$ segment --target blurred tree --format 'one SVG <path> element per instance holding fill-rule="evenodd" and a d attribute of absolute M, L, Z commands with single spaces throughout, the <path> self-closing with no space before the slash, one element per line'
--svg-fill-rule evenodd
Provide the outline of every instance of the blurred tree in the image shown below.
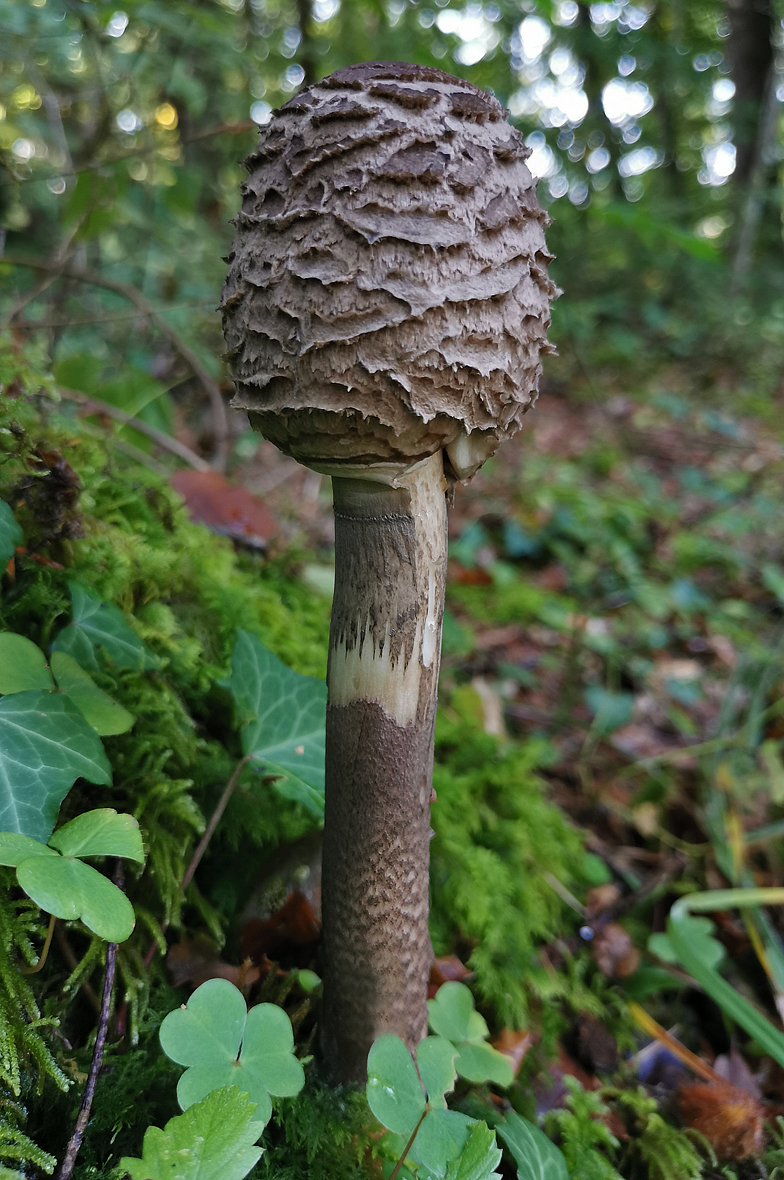
<path fill-rule="evenodd" d="M 0 231 L 5 241 L 0 319 L 44 345 L 65 381 L 168 430 L 187 402 L 195 444 L 222 465 L 228 446 L 221 411 L 221 339 L 215 310 L 242 176 L 239 164 L 272 110 L 308 80 L 356 60 L 403 58 L 435 65 L 489 87 L 509 106 L 530 147 L 542 197 L 554 213 L 555 274 L 569 296 L 556 309 L 556 333 L 577 357 L 590 348 L 643 364 L 648 354 L 700 357 L 706 367 L 738 345 L 736 336 L 716 327 L 726 320 L 727 257 L 734 253 L 736 274 L 748 275 L 756 246 L 761 278 L 744 296 L 758 301 L 753 322 L 784 293 L 781 241 L 779 76 L 770 38 L 780 26 L 764 0 L 619 0 L 590 4 L 585 0 L 302 0 L 118 0 L 122 9 L 100 0 L 0 0 Z M 760 148 L 760 109 L 767 138 Z"/>

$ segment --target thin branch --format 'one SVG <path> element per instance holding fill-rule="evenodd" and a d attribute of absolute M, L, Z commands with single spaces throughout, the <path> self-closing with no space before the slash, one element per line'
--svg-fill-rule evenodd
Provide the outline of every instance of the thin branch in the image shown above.
<path fill-rule="evenodd" d="M 238 784 L 242 773 L 250 760 L 251 755 L 245 755 L 238 763 L 229 779 L 211 816 L 204 833 L 196 848 L 186 869 L 181 882 L 181 888 L 183 892 L 187 889 L 199 865 L 209 843 L 232 795 Z M 158 949 L 158 942 L 154 939 L 149 947 L 144 959 L 145 968 L 149 967 Z M 161 934 L 165 933 L 168 923 L 164 923 L 161 928 Z"/>
<path fill-rule="evenodd" d="M 75 401 L 91 413 L 102 414 L 136 430 L 148 437 L 158 445 L 176 455 L 196 470 L 204 472 L 212 470 L 211 465 L 177 439 L 110 404 L 70 389 L 58 386 L 59 391 L 68 399 Z"/>
<path fill-rule="evenodd" d="M 131 302 L 147 317 L 151 320 L 189 366 L 209 397 L 212 407 L 215 436 L 215 451 L 214 468 L 224 470 L 228 451 L 228 422 L 225 403 L 218 384 L 193 350 L 175 331 L 137 288 L 129 284 L 109 278 L 91 269 L 60 264 L 48 264 L 35 259 L 5 256 L 2 260 L 14 265 L 44 273 L 55 271 L 59 277 L 110 290 Z"/>
<path fill-rule="evenodd" d="M 107 947 L 105 976 L 99 1020 L 90 1068 L 75 1126 L 60 1167 L 54 1180 L 69 1180 L 74 1167 L 89 1120 L 97 1082 L 101 1067 L 109 1019 L 118 944 L 110 942 Z"/>
<path fill-rule="evenodd" d="M 220 819 L 239 781 L 241 775 L 250 760 L 250 755 L 245 755 L 239 762 L 228 782 L 213 812 L 206 829 L 195 850 L 183 877 L 181 885 L 183 892 L 187 889 L 203 856 Z"/>

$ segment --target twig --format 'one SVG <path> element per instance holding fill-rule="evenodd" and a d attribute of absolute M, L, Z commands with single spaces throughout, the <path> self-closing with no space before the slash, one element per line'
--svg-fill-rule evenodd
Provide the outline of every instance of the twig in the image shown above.
<path fill-rule="evenodd" d="M 190 883 L 221 817 L 238 783 L 242 773 L 250 759 L 250 755 L 245 755 L 239 762 L 228 782 L 214 810 L 203 835 L 196 848 L 182 880 L 181 887 L 184 892 Z"/>
<path fill-rule="evenodd" d="M 109 943 L 107 947 L 105 976 L 99 1020 L 90 1068 L 74 1130 L 57 1174 L 55 1180 L 69 1180 L 74 1167 L 89 1120 L 97 1082 L 101 1067 L 109 1019 L 118 943 Z"/>
<path fill-rule="evenodd" d="M 213 470 L 208 463 L 188 447 L 175 438 L 116 407 L 103 401 L 58 385 L 59 392 L 69 399 L 77 402 L 93 413 L 102 414 L 136 430 L 148 437 L 158 445 L 176 455 L 196 470 L 204 472 Z"/>
<path fill-rule="evenodd" d="M 194 351 L 175 331 L 139 290 L 130 284 L 111 279 L 91 269 L 60 264 L 50 264 L 29 258 L 5 256 L 2 261 L 25 268 L 44 273 L 55 270 L 58 277 L 110 290 L 131 302 L 148 318 L 155 324 L 159 331 L 171 344 L 190 368 L 208 395 L 211 402 L 215 435 L 215 449 L 214 468 L 221 470 L 225 467 L 228 451 L 228 422 L 226 408 L 220 388 Z"/>
<path fill-rule="evenodd" d="M 206 827 L 205 831 L 194 852 L 182 878 L 181 887 L 183 892 L 187 889 L 197 869 L 220 819 L 238 783 L 242 773 L 250 759 L 250 755 L 245 755 L 239 762 L 227 783 Z M 144 958 L 145 969 L 149 967 L 158 949 L 158 942 L 154 938 Z M 165 933 L 168 923 L 163 923 L 161 929 L 161 934 Z"/>

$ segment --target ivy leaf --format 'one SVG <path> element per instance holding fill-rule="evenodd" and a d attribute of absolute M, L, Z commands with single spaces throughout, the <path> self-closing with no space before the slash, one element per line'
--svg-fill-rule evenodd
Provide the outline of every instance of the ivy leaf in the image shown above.
<path fill-rule="evenodd" d="M 371 1047 L 368 1058 L 368 1079 L 366 1089 L 367 1100 L 373 1113 L 383 1125 L 393 1132 L 409 1135 L 426 1108 L 425 1095 L 410 1053 L 401 1039 L 395 1035 L 389 1034 L 378 1038 Z"/>
<path fill-rule="evenodd" d="M 100 808 L 81 814 L 58 829 L 49 840 L 49 846 L 70 857 L 81 857 L 98 855 L 120 857 L 144 863 L 144 853 L 138 821 L 130 814 L 118 814 L 113 808 Z"/>
<path fill-rule="evenodd" d="M 60 804 L 76 779 L 82 777 L 93 783 L 107 785 L 111 783 L 111 770 L 100 739 L 74 704 L 65 696 L 39 691 L 25 691 L 0 699 L 0 830 L 19 832 L 45 842 L 53 830 Z"/>
<path fill-rule="evenodd" d="M 570 1180 L 565 1158 L 562 1153 L 538 1127 L 514 1112 L 510 1112 L 504 1121 L 498 1124 L 497 1130 L 510 1150 L 518 1165 L 518 1177 L 522 1180 Z"/>
<path fill-rule="evenodd" d="M 182 1114 L 169 1119 L 164 1129 L 150 1126 L 145 1133 L 142 1158 L 124 1157 L 120 1160 L 120 1169 L 134 1180 L 242 1180 L 262 1155 L 262 1148 L 254 1146 L 266 1124 L 254 1117 L 255 1106 L 236 1085 L 216 1090 Z"/>
<path fill-rule="evenodd" d="M 502 1151 L 497 1145 L 495 1132 L 489 1129 L 485 1123 L 481 1121 L 475 1124 L 469 1134 L 467 1143 L 459 1159 L 451 1162 L 446 1172 L 446 1180 L 500 1180 L 500 1175 L 495 1169 L 501 1159 Z"/>
<path fill-rule="evenodd" d="M 61 650 L 53 650 L 51 658 L 51 670 L 56 680 L 59 690 L 75 703 L 91 726 L 101 736 L 115 735 L 127 732 L 135 722 L 136 717 L 96 685 L 89 673 L 83 669 L 73 656 Z"/>
<path fill-rule="evenodd" d="M 22 544 L 24 539 L 22 530 L 17 521 L 9 505 L 5 501 L 0 501 L 0 577 L 10 560 L 14 555 L 17 547 Z"/>
<path fill-rule="evenodd" d="M 8 694 L 37 689 L 51 691 L 54 687 L 52 676 L 46 664 L 45 655 L 37 645 L 25 637 L 11 632 L 0 633 L 0 694 Z"/>
<path fill-rule="evenodd" d="M 83 668 L 97 670 L 96 650 L 100 652 L 108 662 L 119 668 L 138 671 L 158 667 L 158 661 L 127 621 L 123 613 L 114 605 L 105 603 L 86 587 L 77 581 L 70 581 L 69 586 L 74 621 L 59 632 L 51 650 L 69 653 Z"/>
<path fill-rule="evenodd" d="M 189 1067 L 179 1080 L 177 1094 L 181 1107 L 187 1109 L 213 1090 L 228 1085 L 239 1085 L 257 1106 L 257 1116 L 265 1126 L 272 1114 L 270 1095 L 289 1096 L 298 1093 L 304 1083 L 303 1067 L 293 1054 L 293 1035 L 290 1020 L 284 1011 L 275 1004 L 259 1004 L 248 1012 L 240 991 L 225 979 L 211 979 L 195 990 L 185 1007 L 170 1012 L 162 1022 L 159 1035 L 162 1049 L 173 1061 Z"/>
<path fill-rule="evenodd" d="M 88 928 L 109 942 L 124 942 L 134 930 L 135 918 L 133 908 L 124 893 L 100 872 L 79 860 L 59 855 L 48 857 L 38 855 L 21 861 L 17 867 L 17 879 L 22 889 L 42 909 L 56 917 L 68 920 L 81 919 Z"/>
<path fill-rule="evenodd" d="M 279 793 L 302 802 L 314 815 L 323 815 L 325 723 L 327 691 L 325 683 L 315 678 L 301 675 L 288 668 L 255 637 L 239 629 L 232 657 L 232 666 L 228 686 L 243 717 L 242 750 L 267 771 L 279 771 L 288 781 L 277 786 Z"/>

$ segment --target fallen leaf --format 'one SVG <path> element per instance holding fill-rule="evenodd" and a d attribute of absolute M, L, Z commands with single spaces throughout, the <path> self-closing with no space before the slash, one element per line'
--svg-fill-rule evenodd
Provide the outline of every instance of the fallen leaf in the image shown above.
<path fill-rule="evenodd" d="M 247 959 L 239 966 L 227 963 L 218 956 L 217 949 L 210 939 L 201 934 L 193 938 L 183 937 L 180 942 L 171 946 L 166 957 L 166 963 L 174 988 L 190 984 L 195 988 L 210 979 L 217 978 L 226 979 L 246 994 L 261 976 L 262 970 Z"/>
<path fill-rule="evenodd" d="M 586 911 L 592 916 L 596 916 L 617 903 L 621 895 L 621 889 L 614 883 L 610 882 L 592 888 L 588 891 L 586 899 Z"/>
<path fill-rule="evenodd" d="M 599 970 L 609 978 L 625 978 L 633 974 L 639 965 L 639 953 L 628 933 L 617 923 L 611 923 L 597 930 L 591 944 L 592 953 Z"/>
<path fill-rule="evenodd" d="M 503 1027 L 498 1037 L 490 1041 L 493 1048 L 508 1057 L 511 1061 L 515 1076 L 518 1074 L 524 1058 L 536 1039 L 532 1032 L 525 1030 L 515 1030 Z"/>
<path fill-rule="evenodd" d="M 212 531 L 227 536 L 247 546 L 263 550 L 277 531 L 276 521 L 264 502 L 246 489 L 232 484 L 219 472 L 184 469 L 175 473 L 171 479 L 172 487 L 184 498 L 190 518 L 205 525 Z"/>
<path fill-rule="evenodd" d="M 448 955 L 441 957 L 435 958 L 430 968 L 429 984 L 437 989 L 445 982 L 455 981 L 460 982 L 474 977 L 474 973 L 467 968 L 456 955 Z"/>
<path fill-rule="evenodd" d="M 282 906 L 266 920 L 251 918 L 245 923 L 240 935 L 240 948 L 242 956 L 257 963 L 287 943 L 301 946 L 316 942 L 320 934 L 320 923 L 316 918 L 310 903 L 303 893 L 294 890 L 288 897 Z"/>
<path fill-rule="evenodd" d="M 729 1082 L 718 1084 L 703 1082 L 694 1082 L 682 1085 L 678 1094 L 678 1106 L 686 1126 L 704 1135 L 720 1159 L 738 1161 L 759 1157 L 763 1149 L 765 1108 L 757 1098 Z"/>

